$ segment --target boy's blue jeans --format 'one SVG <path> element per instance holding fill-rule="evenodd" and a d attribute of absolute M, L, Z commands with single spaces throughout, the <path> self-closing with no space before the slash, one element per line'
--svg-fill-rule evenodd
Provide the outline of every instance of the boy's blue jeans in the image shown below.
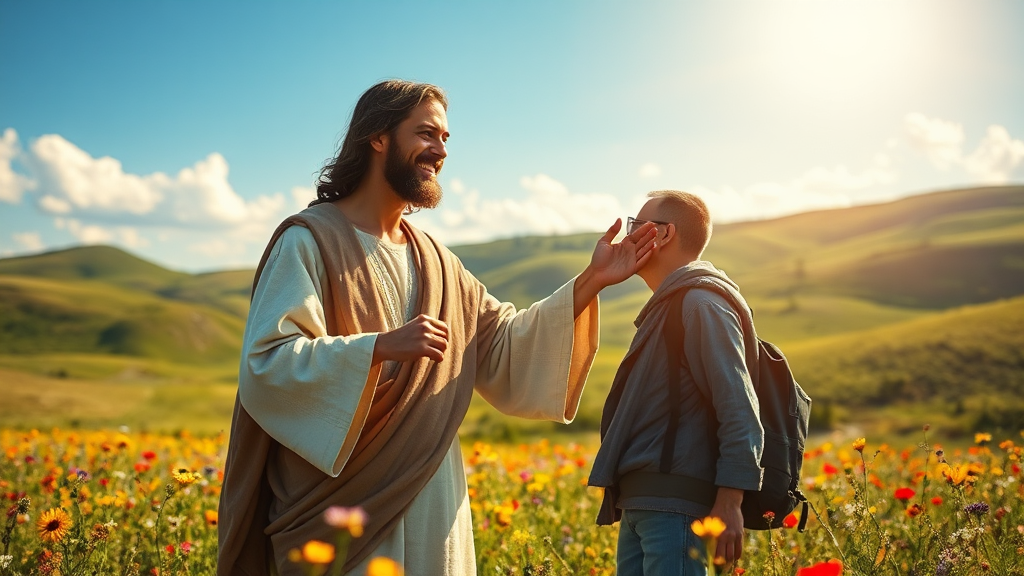
<path fill-rule="evenodd" d="M 644 510 L 624 509 L 620 523 L 617 556 L 617 576 L 707 576 L 704 543 L 691 531 L 691 525 L 697 518 L 678 513 Z M 692 554 L 691 550 L 696 550 L 697 554 Z"/>

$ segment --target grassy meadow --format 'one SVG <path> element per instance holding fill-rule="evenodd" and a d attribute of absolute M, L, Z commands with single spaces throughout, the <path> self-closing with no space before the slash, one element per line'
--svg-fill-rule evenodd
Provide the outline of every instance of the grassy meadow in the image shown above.
<path fill-rule="evenodd" d="M 918 445 L 891 446 L 869 438 L 841 444 L 816 442 L 807 448 L 802 488 L 810 502 L 807 530 L 798 532 L 799 510 L 785 517 L 782 529 L 747 532 L 742 560 L 732 569 L 714 569 L 717 574 L 791 575 L 838 574 L 910 576 L 918 574 L 1019 576 L 1024 573 L 1024 518 L 1020 436 L 1010 439 L 978 433 L 964 450 L 933 444 L 926 433 L 920 433 Z M 176 576 L 213 574 L 216 565 L 218 502 L 223 476 L 224 435 L 200 437 L 184 432 L 173 435 L 103 431 L 0 431 L 0 493 L 9 512 L 1 529 L 0 575 L 159 574 Z M 602 497 L 601 490 L 585 486 L 595 445 L 544 440 L 519 444 L 466 443 L 464 450 L 480 574 L 613 575 L 618 526 L 598 526 L 593 522 Z M 338 530 L 333 542 L 312 541 L 289 553 L 289 560 L 303 565 L 309 574 L 334 573 L 331 562 L 344 557 L 346 541 L 362 532 L 359 519 L 343 508 L 323 518 Z M 371 574 L 395 574 L 394 566 L 384 562 Z"/>

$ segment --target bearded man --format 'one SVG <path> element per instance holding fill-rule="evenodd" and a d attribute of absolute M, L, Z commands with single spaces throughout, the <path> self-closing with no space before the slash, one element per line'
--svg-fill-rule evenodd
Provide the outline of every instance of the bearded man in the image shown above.
<path fill-rule="evenodd" d="M 447 154 L 447 98 L 438 86 L 388 80 L 370 88 L 358 101 L 338 157 L 321 171 L 316 200 L 306 210 L 285 220 L 273 235 L 258 267 L 243 344 L 239 383 L 220 506 L 219 575 L 303 574 L 301 567 L 289 561 L 289 552 L 311 540 L 334 541 L 334 530 L 324 522 L 324 511 L 333 506 L 362 507 L 369 516 L 363 536 L 353 539 L 344 558 L 337 559 L 347 573 L 363 574 L 370 559 L 383 555 L 401 563 L 407 575 L 476 574 L 471 515 L 457 432 L 474 390 L 503 413 L 567 423 L 573 419 L 597 347 L 598 291 L 631 276 L 648 259 L 656 232 L 651 224 L 612 244 L 621 224 L 617 220 L 598 242 L 589 267 L 553 294 L 524 311 L 496 300 L 447 248 L 402 218 L 411 210 L 436 207 L 442 196 L 437 177 Z"/>

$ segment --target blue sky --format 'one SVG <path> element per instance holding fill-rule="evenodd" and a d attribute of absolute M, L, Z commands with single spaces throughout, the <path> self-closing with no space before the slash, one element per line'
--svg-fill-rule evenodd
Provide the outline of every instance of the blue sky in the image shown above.
<path fill-rule="evenodd" d="M 598 230 L 638 209 L 647 191 L 671 187 L 704 196 L 718 222 L 771 217 L 800 211 L 875 202 L 949 187 L 1024 182 L 1024 2 L 1005 1 L 813 1 L 627 2 L 593 1 L 450 2 L 435 7 L 413 2 L 0 2 L 0 257 L 90 243 L 114 244 L 171 268 L 192 271 L 254 266 L 273 227 L 309 200 L 316 171 L 334 153 L 357 97 L 377 80 L 398 77 L 437 83 L 449 92 L 450 153 L 440 177 L 446 196 L 440 208 L 412 216 L 414 222 L 452 245 L 518 235 Z"/>

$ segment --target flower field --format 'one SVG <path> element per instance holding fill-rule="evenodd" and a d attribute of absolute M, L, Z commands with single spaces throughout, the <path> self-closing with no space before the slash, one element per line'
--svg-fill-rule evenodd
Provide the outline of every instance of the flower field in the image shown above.
<path fill-rule="evenodd" d="M 797 532 L 795 515 L 786 518 L 786 528 L 769 531 L 749 531 L 742 561 L 729 573 L 808 576 L 832 574 L 952 575 L 971 574 L 1024 575 L 1024 520 L 1021 448 L 1013 439 L 995 439 L 979 433 L 973 447 L 946 451 L 924 438 L 919 446 L 891 447 L 861 439 L 840 445 L 826 444 L 809 447 L 804 466 L 804 491 L 813 506 L 806 532 Z M 0 496 L 4 497 L 6 515 L 0 533 L 0 576 L 39 574 L 83 575 L 90 574 L 211 574 L 215 573 L 217 509 L 226 443 L 224 437 L 167 436 L 106 431 L 84 432 L 0 431 Z M 480 574 L 613 574 L 617 527 L 599 527 L 594 524 L 601 493 L 585 485 L 595 447 L 541 442 L 516 446 L 473 445 L 465 451 Z M 334 557 L 333 546 L 325 544 L 295 553 L 296 560 Z M 327 520 L 356 534 L 362 527 L 348 518 Z M 310 573 L 324 572 L 313 565 Z"/>

